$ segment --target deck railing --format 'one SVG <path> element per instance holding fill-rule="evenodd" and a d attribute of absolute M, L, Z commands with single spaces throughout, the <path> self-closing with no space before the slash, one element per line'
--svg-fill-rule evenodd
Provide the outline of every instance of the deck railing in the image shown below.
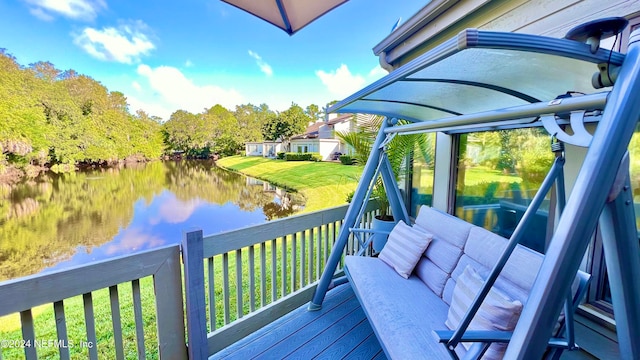
<path fill-rule="evenodd" d="M 4 339 L 0 351 L 0 360 L 24 355 L 27 359 L 58 356 L 62 359 L 78 357 L 123 359 L 132 355 L 142 359 L 147 357 L 168 359 L 203 358 L 218 351 L 309 301 L 336 239 L 347 209 L 347 205 L 286 218 L 255 226 L 204 237 L 200 231 L 186 233 L 182 246 L 175 245 L 63 270 L 8 281 L 0 284 L 0 317 L 11 315 L 21 331 L 17 339 Z M 360 224 L 368 228 L 377 210 L 377 203 L 370 202 Z M 184 269 L 188 338 L 188 347 L 185 341 L 185 322 L 181 269 L 181 251 Z M 351 238 L 343 254 L 355 254 L 360 248 L 357 240 Z"/>
<path fill-rule="evenodd" d="M 206 298 L 204 302 L 193 300 L 196 304 L 202 303 L 202 310 L 191 314 L 191 308 L 187 315 L 188 322 L 200 324 L 189 329 L 191 344 L 196 344 L 196 333 L 207 334 L 206 344 L 208 356 L 216 352 L 309 301 L 336 239 L 347 209 L 347 205 L 339 207 L 278 220 L 259 225 L 205 237 L 196 232 L 186 235 L 192 241 L 183 245 L 183 254 L 193 260 L 192 264 L 184 264 L 191 276 L 192 284 L 187 284 L 187 302 L 191 297 Z M 377 204 L 373 202 L 368 206 L 361 224 L 368 227 L 377 210 Z M 358 241 L 352 239 L 344 252 L 352 254 L 359 250 Z"/>
<path fill-rule="evenodd" d="M 73 353 L 76 358 L 80 354 L 91 359 L 106 358 L 125 359 L 133 354 L 143 360 L 147 355 L 169 359 L 185 359 L 188 355 L 186 350 L 179 246 L 175 245 L 65 270 L 31 276 L 6 282 L 0 286 L 0 317 L 12 314 L 19 313 L 22 339 L 1 339 L 0 357 L 13 358 L 20 356 L 22 351 L 27 359 L 35 359 L 39 357 L 54 357 L 56 351 L 61 359 L 69 359 Z M 79 325 L 74 318 L 69 324 L 65 315 L 65 310 L 84 312 L 84 323 Z M 149 317 L 155 317 L 156 330 L 154 334 L 145 333 L 144 324 Z M 41 319 L 45 314 L 34 317 L 33 313 L 45 311 L 51 305 L 53 309 L 52 319 Z M 55 323 L 56 333 L 51 335 L 45 331 Z M 155 307 L 155 314 L 146 314 L 150 307 Z M 148 343 L 150 338 L 158 343 L 157 347 Z M 145 299 L 148 294 L 154 294 L 155 299 Z M 133 315 L 123 322 L 123 314 Z M 133 333 L 123 337 L 123 330 Z M 135 343 L 124 340 L 133 338 Z M 43 329 L 37 326 L 44 323 Z"/>

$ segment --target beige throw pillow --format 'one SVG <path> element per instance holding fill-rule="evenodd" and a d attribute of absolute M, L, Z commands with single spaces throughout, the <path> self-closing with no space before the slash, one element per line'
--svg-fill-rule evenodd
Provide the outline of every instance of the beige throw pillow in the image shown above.
<path fill-rule="evenodd" d="M 420 231 L 409 226 L 402 221 L 399 221 L 389 235 L 388 241 L 379 254 L 380 259 L 396 270 L 399 275 L 406 279 L 409 277 L 420 258 L 428 246 L 432 239 L 433 235 Z"/>

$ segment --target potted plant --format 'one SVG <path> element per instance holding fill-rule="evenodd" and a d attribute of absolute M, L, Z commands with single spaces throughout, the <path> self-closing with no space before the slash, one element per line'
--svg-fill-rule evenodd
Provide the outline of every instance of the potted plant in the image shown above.
<path fill-rule="evenodd" d="M 388 239 L 388 235 L 396 224 L 393 215 L 389 213 L 389 200 L 381 179 L 379 177 L 376 181 L 372 194 L 378 201 L 380 213 L 373 218 L 371 228 L 373 231 L 373 235 L 372 244 L 374 253 L 379 253 L 385 245 Z"/>

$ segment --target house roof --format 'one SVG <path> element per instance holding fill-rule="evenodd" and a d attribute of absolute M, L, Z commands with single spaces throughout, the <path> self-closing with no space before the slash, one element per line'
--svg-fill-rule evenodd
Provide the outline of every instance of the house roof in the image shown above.
<path fill-rule="evenodd" d="M 335 118 L 331 119 L 326 123 L 329 125 L 334 125 L 338 123 L 346 122 L 351 120 L 353 116 L 353 114 L 346 113 L 348 114 L 342 114 Z"/>
<path fill-rule="evenodd" d="M 304 139 L 317 138 L 319 135 L 319 131 L 320 127 L 324 125 L 328 125 L 332 129 L 335 124 L 346 122 L 352 119 L 353 114 L 342 114 L 328 121 L 318 121 L 308 126 L 304 133 L 291 137 L 291 139 Z"/>

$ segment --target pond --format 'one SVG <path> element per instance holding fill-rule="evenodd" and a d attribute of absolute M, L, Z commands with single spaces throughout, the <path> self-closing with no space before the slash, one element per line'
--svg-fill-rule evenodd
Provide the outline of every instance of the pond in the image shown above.
<path fill-rule="evenodd" d="M 304 201 L 300 195 L 286 192 L 267 183 L 218 168 L 212 161 L 157 161 L 148 163 L 62 174 L 47 173 L 37 178 L 12 186 L 0 186 L 0 281 L 51 270 L 63 268 L 180 242 L 184 232 L 200 228 L 206 235 L 262 223 L 274 219 L 288 216 L 303 209 Z"/>

